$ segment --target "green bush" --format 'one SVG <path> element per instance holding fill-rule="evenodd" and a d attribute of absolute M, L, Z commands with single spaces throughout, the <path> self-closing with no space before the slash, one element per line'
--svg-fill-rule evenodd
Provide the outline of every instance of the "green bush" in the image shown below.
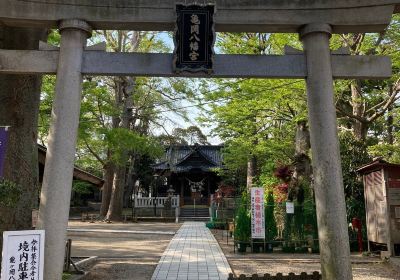
<path fill-rule="evenodd" d="M 265 206 L 265 217 L 266 235 L 266 239 L 269 241 L 274 240 L 277 235 L 277 228 L 274 213 L 274 201 L 273 192 L 269 192 L 267 198 L 267 202 Z"/>
<path fill-rule="evenodd" d="M 212 229 L 214 228 L 214 226 L 213 222 L 207 222 L 206 225 L 207 228 Z"/>
<path fill-rule="evenodd" d="M 71 279 L 71 274 L 67 273 L 63 273 L 62 278 L 62 280 L 67 280 Z"/>
<path fill-rule="evenodd" d="M 249 241 L 251 236 L 251 221 L 250 214 L 247 207 L 248 203 L 247 193 L 243 193 L 241 203 L 236 214 L 235 223 L 235 228 L 234 235 L 236 240 L 241 241 Z"/>
<path fill-rule="evenodd" d="M 7 207 L 14 207 L 18 201 L 21 195 L 21 190 L 19 186 L 15 183 L 11 181 L 7 180 L 3 178 L 0 178 L 0 206 Z"/>
<path fill-rule="evenodd" d="M 79 194 L 91 194 L 93 191 L 93 186 L 89 183 L 83 181 L 77 180 L 75 180 L 73 181 L 72 190 Z"/>

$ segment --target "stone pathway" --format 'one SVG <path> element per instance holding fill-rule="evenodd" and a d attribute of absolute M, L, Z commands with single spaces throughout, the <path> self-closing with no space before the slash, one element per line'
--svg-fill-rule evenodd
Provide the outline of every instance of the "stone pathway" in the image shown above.
<path fill-rule="evenodd" d="M 218 243 L 204 223 L 200 222 L 185 222 L 171 241 L 160 260 L 158 265 L 151 279 L 154 280 L 209 280 L 226 280 L 232 271 Z"/>

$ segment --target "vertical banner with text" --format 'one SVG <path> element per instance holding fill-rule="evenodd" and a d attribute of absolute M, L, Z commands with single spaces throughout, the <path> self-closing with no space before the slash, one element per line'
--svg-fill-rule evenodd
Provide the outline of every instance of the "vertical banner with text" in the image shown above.
<path fill-rule="evenodd" d="M 8 137 L 8 127 L 0 127 L 0 178 L 4 177 L 3 176 L 3 172 L 6 154 L 7 143 Z"/>
<path fill-rule="evenodd" d="M 265 238 L 265 229 L 264 206 L 264 189 L 262 188 L 251 188 L 251 224 L 252 238 L 254 239 L 258 238 L 263 239 Z"/>

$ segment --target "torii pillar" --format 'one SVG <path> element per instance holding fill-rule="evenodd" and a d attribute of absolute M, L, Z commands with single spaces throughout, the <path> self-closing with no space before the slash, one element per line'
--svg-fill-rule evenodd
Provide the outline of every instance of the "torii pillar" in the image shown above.
<path fill-rule="evenodd" d="M 44 276 L 45 280 L 60 280 L 63 269 L 65 245 L 68 221 L 73 174 L 74 162 L 79 122 L 82 84 L 82 76 L 81 69 L 84 49 L 88 37 L 91 33 L 91 28 L 86 22 L 79 20 L 62 20 L 59 26 L 61 40 L 55 94 L 52 111 L 51 122 L 40 202 L 38 228 L 46 231 Z"/>
<path fill-rule="evenodd" d="M 314 188 L 316 205 L 322 276 L 323 280 L 352 280 L 352 274 L 344 192 L 340 153 L 338 137 L 336 111 L 334 103 L 334 93 L 331 60 L 331 53 L 329 45 L 332 30 L 329 24 L 310 24 L 303 27 L 300 32 L 300 37 L 303 42 L 305 50 L 307 67 L 307 95 L 311 142 L 313 172 L 314 176 Z"/>

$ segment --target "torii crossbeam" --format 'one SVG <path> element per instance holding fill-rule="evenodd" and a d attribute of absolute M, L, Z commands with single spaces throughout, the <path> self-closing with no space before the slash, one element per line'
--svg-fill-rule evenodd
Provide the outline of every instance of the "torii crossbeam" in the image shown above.
<path fill-rule="evenodd" d="M 302 54 L 290 54 L 286 55 L 216 55 L 214 61 L 214 74 L 197 73 L 185 74 L 190 77 L 207 78 L 272 78 L 305 79 L 307 75 L 306 55 Z M 177 77 L 183 76 L 174 72 L 172 66 L 173 54 L 133 53 L 111 53 L 103 51 L 92 51 L 88 50 L 83 52 L 83 57 L 81 73 L 85 75 L 129 76 Z M 53 50 L 34 51 L 22 50 L 0 50 L 0 74 L 56 74 L 59 60 L 59 51 Z M 382 79 L 391 77 L 391 62 L 389 57 L 381 56 L 353 56 L 342 54 L 332 54 L 332 74 L 335 79 Z"/>

